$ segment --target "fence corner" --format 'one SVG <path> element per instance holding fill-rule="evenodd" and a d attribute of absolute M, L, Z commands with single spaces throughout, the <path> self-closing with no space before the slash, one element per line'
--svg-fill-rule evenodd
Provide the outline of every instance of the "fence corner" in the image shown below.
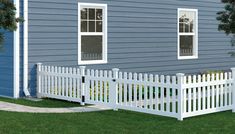
<path fill-rule="evenodd" d="M 40 73 L 42 68 L 42 63 L 38 63 L 36 64 L 37 70 L 37 93 L 36 94 L 37 98 L 41 98 L 41 77 Z"/>
<path fill-rule="evenodd" d="M 232 107 L 232 111 L 235 112 L 235 68 L 231 68 L 232 72 L 232 86 L 233 84 L 232 89 L 232 104 L 233 102 Z"/>
<path fill-rule="evenodd" d="M 183 95 L 183 83 L 184 85 L 183 81 L 184 83 L 184 78 L 185 74 L 181 73 L 177 73 L 176 75 L 177 77 L 178 91 L 178 120 L 183 121 L 183 111 L 184 113 L 183 104 L 184 106 L 183 102 L 184 104 Z"/>

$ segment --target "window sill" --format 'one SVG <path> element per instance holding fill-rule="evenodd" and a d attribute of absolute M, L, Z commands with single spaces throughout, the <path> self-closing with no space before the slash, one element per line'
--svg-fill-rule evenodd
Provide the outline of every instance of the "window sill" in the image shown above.
<path fill-rule="evenodd" d="M 187 60 L 194 59 L 198 59 L 198 56 L 178 56 L 178 60 Z"/>
<path fill-rule="evenodd" d="M 78 61 L 78 65 L 86 65 L 99 64 L 107 64 L 108 62 L 104 60 L 95 60 L 91 61 Z"/>

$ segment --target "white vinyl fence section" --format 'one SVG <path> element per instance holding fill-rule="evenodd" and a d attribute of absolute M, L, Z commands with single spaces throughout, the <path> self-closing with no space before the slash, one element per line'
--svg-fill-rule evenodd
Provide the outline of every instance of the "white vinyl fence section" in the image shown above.
<path fill-rule="evenodd" d="M 233 83 L 232 74 L 231 72 L 225 73 L 209 74 L 205 75 L 205 74 L 201 75 L 185 76 L 182 84 L 183 96 L 183 105 L 182 109 L 183 111 L 183 115 L 182 115 L 184 118 L 189 117 L 205 114 L 223 111 L 232 109 L 233 87 Z"/>
<path fill-rule="evenodd" d="M 37 94 L 39 98 L 42 97 L 46 97 L 59 99 L 77 102 L 81 102 L 82 100 L 81 93 L 82 93 L 81 89 L 82 83 L 81 85 L 82 77 L 80 71 L 80 69 L 73 68 L 61 67 L 41 66 L 39 63 L 38 65 L 38 73 L 37 78 L 38 94 Z"/>
<path fill-rule="evenodd" d="M 79 68 L 45 66 L 41 64 L 37 64 L 37 85 L 38 97 L 46 97 L 78 102 L 82 104 L 93 104 L 104 105 L 116 109 L 121 109 L 153 114 L 177 118 L 179 120 L 189 117 L 233 109 L 234 99 L 234 89 L 235 76 L 235 69 L 233 69 L 233 74 L 229 72 L 217 74 L 190 75 L 186 76 L 180 73 L 175 76 L 170 76 L 136 73 L 124 72 L 120 72 L 119 69 L 107 70 L 99 70 L 87 69 L 83 66 Z"/>

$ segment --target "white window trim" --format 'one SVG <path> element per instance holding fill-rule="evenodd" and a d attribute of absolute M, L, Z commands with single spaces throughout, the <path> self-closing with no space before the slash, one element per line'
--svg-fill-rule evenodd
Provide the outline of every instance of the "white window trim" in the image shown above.
<path fill-rule="evenodd" d="M 78 3 L 78 63 L 79 65 L 94 64 L 104 64 L 108 63 L 107 56 L 108 56 L 107 51 L 107 33 L 108 19 L 107 10 L 107 4 L 88 3 Z M 81 27 L 81 22 L 80 17 L 81 19 L 81 13 L 80 11 L 81 7 L 94 8 L 102 8 L 104 12 L 102 13 L 104 14 L 103 21 L 103 32 L 101 33 L 83 33 L 82 35 L 103 35 L 103 48 L 102 55 L 103 59 L 102 60 L 98 60 L 82 61 L 81 58 Z"/>
<path fill-rule="evenodd" d="M 182 8 L 178 8 L 177 23 L 177 45 L 178 43 L 177 48 L 178 60 L 191 59 L 198 59 L 198 9 L 192 9 Z M 179 17 L 180 11 L 192 11 L 196 13 L 195 18 L 196 16 L 195 29 L 195 33 L 182 33 L 180 34 L 179 29 Z M 193 52 L 193 56 L 180 56 L 180 35 L 193 35 L 196 37 L 194 37 Z"/>

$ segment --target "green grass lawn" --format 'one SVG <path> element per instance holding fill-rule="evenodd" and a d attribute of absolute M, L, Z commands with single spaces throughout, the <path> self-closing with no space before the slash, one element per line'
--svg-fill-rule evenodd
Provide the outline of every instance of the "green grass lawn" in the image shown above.
<path fill-rule="evenodd" d="M 199 134 L 227 134 L 235 132 L 235 114 L 230 111 L 212 114 L 185 119 L 184 121 L 177 121 L 177 119 L 153 115 L 146 114 L 127 111 L 120 110 L 118 111 L 104 111 L 100 112 L 80 113 L 52 114 L 21 113 L 0 111 L 0 134 L 68 134 L 166 134 Z M 43 101 L 35 102 L 23 99 L 19 99 L 17 100 L 5 98 L 0 98 L 0 101 L 3 101 L 32 106 L 43 107 L 66 107 L 81 106 L 77 103 L 72 103 L 64 101 L 45 99 Z"/>
<path fill-rule="evenodd" d="M 78 103 L 71 102 L 58 100 L 50 99 L 42 99 L 42 101 L 37 101 L 37 102 L 24 99 L 23 98 L 19 99 L 13 99 L 0 97 L 0 101 L 8 102 L 13 103 L 29 106 L 40 107 L 56 108 L 65 107 L 80 107 L 82 106 Z"/>
<path fill-rule="evenodd" d="M 167 133 L 172 134 L 198 134 L 227 134 L 235 132 L 235 115 L 230 111 L 213 114 L 191 118 L 186 119 L 182 122 L 175 120 L 177 119 L 145 114 L 119 110 L 121 111 L 108 111 L 85 113 L 63 114 L 36 114 L 22 113 L 6 112 L 0 111 L 0 117 L 1 121 L 0 126 L 0 132 L 4 134 L 21 134 L 19 133 L 26 134 L 163 134 Z"/>

